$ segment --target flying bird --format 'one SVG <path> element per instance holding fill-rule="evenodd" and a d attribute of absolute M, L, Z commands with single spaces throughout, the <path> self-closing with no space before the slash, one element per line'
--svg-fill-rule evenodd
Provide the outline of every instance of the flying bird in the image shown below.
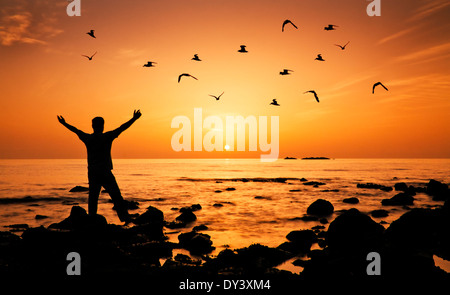
<path fill-rule="evenodd" d="M 304 92 L 304 94 L 309 93 L 313 93 L 315 98 L 318 103 L 320 102 L 319 99 L 318 95 L 317 94 L 314 90 L 312 90 Z"/>
<path fill-rule="evenodd" d="M 316 58 L 314 59 L 320 61 L 325 61 L 322 56 L 321 54 L 318 54 Z"/>
<path fill-rule="evenodd" d="M 201 60 L 198 56 L 198 54 L 194 54 L 194 57 L 191 59 L 197 61 L 201 61 Z"/>
<path fill-rule="evenodd" d="M 94 34 L 94 30 L 90 30 L 90 31 L 85 34 L 87 34 L 94 38 L 96 38 L 96 36 Z"/>
<path fill-rule="evenodd" d="M 381 82 L 378 82 L 374 84 L 373 87 L 372 92 L 374 95 L 375 88 L 380 85 L 387 91 L 388 91 L 388 88 L 384 86 Z"/>
<path fill-rule="evenodd" d="M 158 64 L 155 62 L 148 61 L 147 63 L 142 66 L 145 67 L 154 67 L 153 63 L 154 64 Z"/>
<path fill-rule="evenodd" d="M 246 45 L 240 45 L 240 50 L 239 48 L 238 52 L 243 53 L 247 53 L 248 51 L 246 49 Z"/>
<path fill-rule="evenodd" d="M 279 106 L 280 106 L 277 101 L 276 99 L 273 99 L 271 103 L 270 104 L 270 105 Z"/>
<path fill-rule="evenodd" d="M 278 74 L 283 75 L 289 75 L 291 71 L 292 73 L 293 71 L 294 70 L 285 69 Z"/>
<path fill-rule="evenodd" d="M 212 95 L 208 95 L 212 97 L 213 97 L 218 101 L 220 98 L 224 93 L 223 91 L 219 96 Z"/>
<path fill-rule="evenodd" d="M 324 30 L 331 31 L 331 30 L 335 30 L 335 27 L 339 27 L 336 25 L 329 24 L 328 26 L 324 27 Z"/>
<path fill-rule="evenodd" d="M 283 22 L 282 27 L 282 32 L 284 32 L 284 28 L 286 24 L 290 24 L 296 29 L 298 29 L 298 27 L 291 21 L 287 19 Z"/>
<path fill-rule="evenodd" d="M 187 73 L 184 73 L 178 76 L 178 83 L 179 83 L 182 77 L 185 76 L 195 78 L 193 79 L 198 80 L 197 78 Z"/>
<path fill-rule="evenodd" d="M 92 56 L 82 55 L 83 56 L 89 59 L 90 62 L 94 56 L 95 56 L 97 52 L 95 52 Z"/>
<path fill-rule="evenodd" d="M 339 47 L 343 50 L 345 50 L 347 45 L 351 42 L 349 40 L 345 45 L 341 46 L 343 45 L 336 44 L 334 45 Z"/>

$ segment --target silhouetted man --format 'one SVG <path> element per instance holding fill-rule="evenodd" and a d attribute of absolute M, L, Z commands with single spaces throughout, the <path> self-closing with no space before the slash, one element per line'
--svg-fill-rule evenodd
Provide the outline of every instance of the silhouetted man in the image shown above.
<path fill-rule="evenodd" d="M 122 125 L 117 129 L 104 133 L 104 119 L 101 117 L 96 117 L 92 119 L 92 127 L 94 132 L 91 134 L 86 133 L 65 122 L 65 120 L 62 116 L 58 116 L 58 121 L 69 130 L 75 133 L 86 146 L 87 150 L 88 168 L 89 192 L 88 209 L 89 215 L 93 215 L 97 214 L 97 208 L 99 195 L 102 185 L 109 194 L 115 206 L 119 219 L 123 222 L 129 222 L 131 218 L 126 206 L 115 178 L 111 171 L 113 167 L 111 155 L 111 148 L 113 140 L 119 136 L 124 131 L 130 127 L 141 115 L 140 110 L 135 110 L 132 119 Z"/>

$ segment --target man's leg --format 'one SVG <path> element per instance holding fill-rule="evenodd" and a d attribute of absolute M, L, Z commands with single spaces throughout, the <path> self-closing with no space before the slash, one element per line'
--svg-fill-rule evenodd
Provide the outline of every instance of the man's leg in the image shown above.
<path fill-rule="evenodd" d="M 118 216 L 121 221 L 127 221 L 129 218 L 128 210 L 127 209 L 124 200 L 122 196 L 116 180 L 114 176 L 111 171 L 109 171 L 105 173 L 104 177 L 103 186 L 109 194 L 113 202 L 117 212 Z"/>
<path fill-rule="evenodd" d="M 91 215 L 96 215 L 97 213 L 98 204 L 98 200 L 101 188 L 101 184 L 99 180 L 99 176 L 92 172 L 88 172 L 89 185 L 89 189 L 88 210 L 88 214 Z"/>

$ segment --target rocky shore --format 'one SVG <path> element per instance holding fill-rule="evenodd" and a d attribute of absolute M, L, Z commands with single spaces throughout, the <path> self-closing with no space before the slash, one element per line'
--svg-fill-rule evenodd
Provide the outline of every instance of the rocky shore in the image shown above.
<path fill-rule="evenodd" d="M 96 280 L 100 278 L 120 278 L 123 282 L 140 278 L 157 286 L 179 291 L 180 283 L 189 280 L 215 281 L 232 280 L 269 280 L 273 292 L 289 288 L 299 288 L 304 284 L 327 281 L 372 282 L 391 284 L 413 280 L 417 282 L 450 281 L 450 274 L 436 266 L 433 259 L 434 255 L 450 261 L 450 190 L 446 184 L 431 180 L 425 188 L 416 188 L 399 183 L 393 188 L 400 192 L 391 199 L 383 200 L 382 206 L 407 206 L 412 204 L 416 192 L 426 193 L 432 198 L 443 202 L 441 207 L 432 209 L 428 208 L 412 209 L 390 224 L 386 229 L 367 215 L 357 210 L 358 198 L 344 201 L 355 205 L 352 209 L 343 211 L 332 221 L 326 219 L 335 211 L 332 203 L 320 198 L 309 206 L 304 217 L 330 223 L 327 231 L 321 225 L 311 229 L 295 230 L 286 234 L 286 238 L 277 248 L 256 244 L 240 249 L 225 249 L 215 256 L 209 255 L 215 248 L 205 225 L 198 224 L 190 232 L 178 234 L 178 243 L 168 242 L 165 232 L 197 222 L 195 212 L 203 209 L 200 203 L 179 209 L 180 215 L 173 221 L 165 220 L 163 212 L 151 205 L 128 226 L 109 224 L 102 215 L 89 216 L 82 207 L 73 206 L 69 217 L 47 227 L 28 228 L 24 224 L 24 231 L 20 236 L 8 231 L 0 232 L 0 278 L 50 277 L 55 280 Z M 81 258 L 81 276 L 68 276 L 66 271 L 69 262 L 66 255 L 71 252 L 78 252 Z M 370 262 L 367 257 L 370 252 L 377 252 L 381 259 L 381 275 L 368 275 L 367 269 Z M 304 267 L 300 275 L 277 269 L 278 265 L 293 258 L 295 264 Z M 387 214 L 385 209 L 371 211 L 372 217 Z M 174 254 L 178 248 L 187 250 L 192 255 Z M 368 184 L 361 187 L 387 190 L 382 186 Z M 318 247 L 311 249 L 316 242 Z"/>

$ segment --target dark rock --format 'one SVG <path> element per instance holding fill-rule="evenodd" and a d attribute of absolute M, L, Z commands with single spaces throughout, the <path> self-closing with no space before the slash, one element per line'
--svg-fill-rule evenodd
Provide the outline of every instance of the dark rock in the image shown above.
<path fill-rule="evenodd" d="M 87 187 L 80 186 L 77 186 L 73 187 L 73 188 L 68 191 L 70 192 L 89 192 L 89 188 Z"/>
<path fill-rule="evenodd" d="M 182 213 L 190 211 L 191 212 L 197 211 L 202 209 L 202 206 L 199 204 L 193 204 L 193 205 L 186 207 L 182 207 L 179 211 Z"/>
<path fill-rule="evenodd" d="M 325 218 L 320 218 L 319 221 L 321 224 L 328 224 L 328 220 Z"/>
<path fill-rule="evenodd" d="M 387 210 L 381 209 L 377 210 L 374 210 L 370 212 L 371 216 L 375 218 L 379 218 L 386 217 L 389 215 Z"/>
<path fill-rule="evenodd" d="M 177 217 L 176 218 L 177 221 L 184 222 L 186 223 L 195 221 L 197 218 L 195 214 L 191 211 L 185 211 L 182 213 Z"/>
<path fill-rule="evenodd" d="M 215 207 L 223 207 L 223 204 L 219 203 L 216 203 L 212 205 Z"/>
<path fill-rule="evenodd" d="M 88 215 L 85 209 L 79 206 L 73 206 L 70 213 L 69 217 L 58 223 L 54 223 L 49 226 L 49 228 L 54 229 L 77 230 L 95 231 L 102 230 L 106 228 L 107 224 L 106 218 L 103 216 L 98 214 L 94 215 Z"/>
<path fill-rule="evenodd" d="M 310 182 L 305 182 L 302 184 L 306 185 L 317 186 L 324 185 L 326 184 L 322 182 L 312 181 L 308 181 Z"/>
<path fill-rule="evenodd" d="M 229 187 L 224 190 L 229 191 L 234 191 L 237 189 L 233 187 Z"/>
<path fill-rule="evenodd" d="M 305 253 L 309 252 L 311 245 L 317 240 L 316 235 L 313 230 L 300 230 L 298 231 L 293 231 L 289 233 L 286 237 L 291 243 L 292 244 L 285 244 L 280 245 L 280 249 L 286 250 L 292 253 Z"/>
<path fill-rule="evenodd" d="M 162 211 L 152 206 L 149 206 L 146 211 L 138 216 L 133 222 L 134 223 L 138 225 L 154 223 L 162 226 L 164 223 L 164 215 Z"/>
<path fill-rule="evenodd" d="M 208 227 L 207 226 L 202 224 L 203 225 L 194 226 L 192 230 L 193 231 L 197 232 L 200 231 L 204 230 L 208 230 Z"/>
<path fill-rule="evenodd" d="M 215 190 L 215 193 L 221 193 L 223 191 L 219 190 Z"/>
<path fill-rule="evenodd" d="M 383 199 L 381 203 L 385 206 L 398 206 L 413 205 L 414 199 L 415 198 L 406 193 L 402 192 L 389 199 Z"/>
<path fill-rule="evenodd" d="M 382 226 L 373 220 L 368 216 L 360 212 L 356 209 L 353 208 L 343 213 L 330 223 L 326 237 L 327 243 L 331 251 L 342 253 L 350 253 L 353 251 L 365 251 L 370 248 L 375 247 L 381 243 L 384 230 L 383 226 Z"/>
<path fill-rule="evenodd" d="M 392 187 L 382 185 L 378 184 L 370 183 L 358 183 L 357 186 L 357 188 L 375 189 L 379 189 L 385 191 L 391 191 L 393 190 Z"/>
<path fill-rule="evenodd" d="M 355 197 L 350 197 L 352 198 L 347 198 L 343 199 L 344 204 L 345 203 L 352 204 L 357 204 L 359 203 L 359 199 Z"/>
<path fill-rule="evenodd" d="M 333 214 L 334 208 L 333 206 L 329 201 L 321 199 L 318 199 L 310 205 L 307 209 L 307 214 L 319 216 L 325 216 Z"/>
<path fill-rule="evenodd" d="M 176 229 L 183 228 L 187 227 L 187 223 L 185 222 L 176 221 L 173 221 L 169 222 L 165 222 L 165 227 L 171 229 Z"/>
<path fill-rule="evenodd" d="M 293 189 L 289 190 L 289 192 L 299 192 L 302 190 L 298 189 Z"/>
<path fill-rule="evenodd" d="M 392 222 L 390 226 L 386 230 L 386 238 L 400 249 L 414 249 L 420 252 L 426 252 L 431 253 L 432 249 L 438 244 L 437 240 L 438 236 L 437 231 L 442 221 L 441 217 L 437 213 L 437 211 L 429 209 L 414 209 L 405 213 L 398 219 Z"/>
<path fill-rule="evenodd" d="M 211 252 L 215 249 L 212 245 L 212 242 L 209 235 L 195 232 L 191 231 L 193 232 L 183 233 L 178 236 L 180 246 L 188 250 L 193 254 L 206 254 Z"/>
<path fill-rule="evenodd" d="M 306 182 L 309 181 L 305 178 L 301 178 L 300 181 L 302 182 Z"/>
<path fill-rule="evenodd" d="M 49 216 L 43 215 L 39 215 L 38 213 L 35 217 L 36 220 L 39 220 L 49 218 Z"/>
<path fill-rule="evenodd" d="M 433 200 L 438 201 L 444 201 L 450 198 L 450 190 L 447 184 L 442 183 L 433 179 L 431 179 L 427 185 L 426 189 L 426 193 L 434 198 L 433 199 Z"/>
<path fill-rule="evenodd" d="M 407 183 L 401 182 L 400 183 L 396 183 L 394 186 L 394 189 L 397 191 L 401 191 L 405 192 L 408 188 L 409 187 L 405 184 Z"/>

